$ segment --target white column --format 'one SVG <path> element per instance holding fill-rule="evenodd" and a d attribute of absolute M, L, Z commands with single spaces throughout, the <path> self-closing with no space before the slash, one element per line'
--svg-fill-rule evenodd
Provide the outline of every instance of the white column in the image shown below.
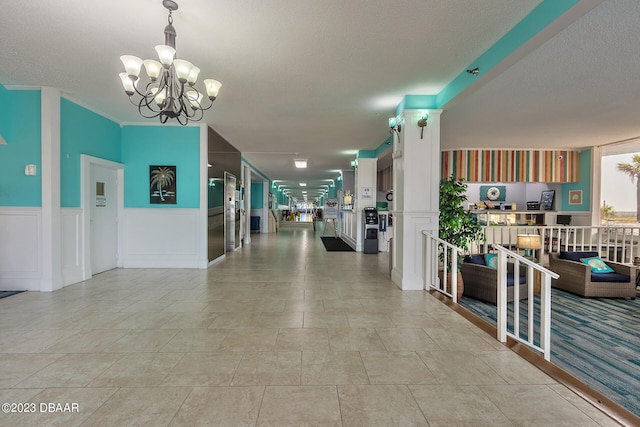
<path fill-rule="evenodd" d="M 60 93 L 57 89 L 49 88 L 41 88 L 41 155 L 42 217 L 42 274 L 40 286 L 40 291 L 53 291 L 62 288 L 62 247 L 60 197 L 60 129 L 61 105 Z"/>
<path fill-rule="evenodd" d="M 362 251 L 364 243 L 363 226 L 363 210 L 367 207 L 375 207 L 376 203 L 377 185 L 377 158 L 357 158 L 357 168 L 355 174 L 355 192 L 356 198 L 354 204 L 354 214 L 356 217 L 356 228 L 357 232 L 356 245 L 356 251 Z"/>
<path fill-rule="evenodd" d="M 199 225 L 198 254 L 198 268 L 205 269 L 208 267 L 208 212 L 208 175 L 209 171 L 208 162 L 208 126 L 205 122 L 199 125 L 199 141 L 200 169 L 199 180 L 200 184 L 199 209 L 198 221 Z"/>
<path fill-rule="evenodd" d="M 249 244 L 251 240 L 250 233 L 251 235 L 251 208 L 252 210 L 251 201 L 251 170 L 248 165 L 244 165 L 243 174 L 244 185 L 245 191 L 244 198 L 245 220 L 245 229 L 244 244 Z"/>
<path fill-rule="evenodd" d="M 437 235 L 439 210 L 440 144 L 440 118 L 441 110 L 429 110 L 428 126 L 424 128 L 423 137 L 417 123 L 426 110 L 405 110 L 400 119 L 402 127 L 398 137 L 394 139 L 394 164 L 393 168 L 394 182 L 394 202 L 393 219 L 394 233 L 392 271 L 392 279 L 402 290 L 421 290 L 424 286 L 424 249 L 422 231 L 429 230 Z"/>

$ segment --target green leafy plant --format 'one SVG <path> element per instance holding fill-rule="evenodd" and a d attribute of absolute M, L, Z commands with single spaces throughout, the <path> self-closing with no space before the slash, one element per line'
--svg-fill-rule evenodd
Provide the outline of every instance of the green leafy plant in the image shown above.
<path fill-rule="evenodd" d="M 462 180 L 456 180 L 453 175 L 451 177 L 441 179 L 440 184 L 439 209 L 439 237 L 445 241 L 468 251 L 470 243 L 477 241 L 484 241 L 483 231 L 482 227 L 471 214 L 464 209 L 464 204 L 467 200 L 466 194 L 467 188 L 467 184 Z M 458 270 L 462 262 L 462 257 L 458 258 Z"/>

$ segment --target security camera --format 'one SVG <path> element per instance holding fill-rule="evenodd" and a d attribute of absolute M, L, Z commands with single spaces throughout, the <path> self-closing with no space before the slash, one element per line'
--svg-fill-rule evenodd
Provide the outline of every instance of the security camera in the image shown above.
<path fill-rule="evenodd" d="M 558 155 L 557 158 L 557 160 L 563 160 L 563 156 L 562 155 Z"/>

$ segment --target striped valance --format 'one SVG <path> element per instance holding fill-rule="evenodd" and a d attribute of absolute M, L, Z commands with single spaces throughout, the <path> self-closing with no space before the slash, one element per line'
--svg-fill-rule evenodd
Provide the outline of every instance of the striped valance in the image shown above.
<path fill-rule="evenodd" d="M 441 152 L 441 177 L 448 177 L 453 174 L 457 179 L 461 178 L 469 182 L 577 182 L 579 178 L 579 168 L 580 152 L 571 150 L 453 150 Z"/>

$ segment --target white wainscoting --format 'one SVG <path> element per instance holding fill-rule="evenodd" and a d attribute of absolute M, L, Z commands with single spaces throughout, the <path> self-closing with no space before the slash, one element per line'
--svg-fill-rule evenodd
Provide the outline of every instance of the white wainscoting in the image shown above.
<path fill-rule="evenodd" d="M 199 209 L 148 209 L 124 208 L 122 242 L 123 253 L 120 257 L 124 268 L 200 268 L 207 255 L 199 253 L 199 247 L 201 239 L 206 238 L 206 230 L 200 230 Z"/>
<path fill-rule="evenodd" d="M 360 215 L 355 211 L 343 211 L 340 219 L 340 237 L 347 243 L 357 251 L 362 251 L 362 242 L 360 229 L 361 227 L 361 220 L 359 220 Z M 325 228 L 327 225 L 325 222 Z"/>
<path fill-rule="evenodd" d="M 61 215 L 62 267 L 62 278 L 63 286 L 67 286 L 85 280 L 83 269 L 83 254 L 82 249 L 83 239 L 82 208 L 61 208 Z"/>
<path fill-rule="evenodd" d="M 0 290 L 26 290 L 39 291 L 42 274 L 42 211 L 40 207 L 0 207 Z"/>

